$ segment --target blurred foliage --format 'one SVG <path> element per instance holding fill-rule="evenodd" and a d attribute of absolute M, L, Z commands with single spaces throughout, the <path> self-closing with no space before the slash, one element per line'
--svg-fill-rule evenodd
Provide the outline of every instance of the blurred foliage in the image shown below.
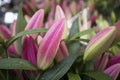
<path fill-rule="evenodd" d="M 95 6 L 96 11 L 97 10 L 99 14 L 102 14 L 104 18 L 108 20 L 110 23 L 111 24 L 113 24 L 113 20 L 115 22 L 120 19 L 120 14 L 119 16 L 120 12 L 119 10 L 120 8 L 120 0 L 94 0 L 94 1 L 96 5 Z M 112 18 L 112 19 L 109 18 L 113 17 Z"/>

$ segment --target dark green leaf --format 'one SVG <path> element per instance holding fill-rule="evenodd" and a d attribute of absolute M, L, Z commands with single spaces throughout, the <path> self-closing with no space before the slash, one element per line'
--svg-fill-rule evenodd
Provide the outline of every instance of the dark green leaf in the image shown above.
<path fill-rule="evenodd" d="M 13 37 L 6 42 L 6 46 L 9 47 L 14 41 L 23 36 L 27 34 L 30 34 L 42 32 L 46 32 L 48 30 L 44 28 L 42 28 L 40 29 L 28 30 L 23 31 L 17 34 L 15 34 L 17 35 Z"/>
<path fill-rule="evenodd" d="M 81 79 L 79 75 L 79 74 L 68 73 L 68 76 L 69 80 L 81 80 Z"/>
<path fill-rule="evenodd" d="M 8 58 L 10 59 L 6 58 L 5 59 L 1 59 L 0 62 L 0 69 L 18 69 L 31 70 L 36 70 L 36 68 L 31 64 L 29 62 L 22 59 L 16 58 Z"/>
<path fill-rule="evenodd" d="M 38 80 L 59 80 L 60 78 L 66 74 L 66 73 L 70 68 L 78 56 L 79 54 L 78 55 L 79 52 L 78 51 L 74 51 L 74 54 L 69 55 L 69 56 L 57 65 L 51 69 L 47 71 L 42 75 L 41 76 Z"/>
<path fill-rule="evenodd" d="M 87 29 L 89 30 L 85 30 L 81 32 L 75 33 L 74 36 L 69 40 L 74 40 L 74 39 L 82 36 L 85 35 L 95 32 L 94 31 L 93 29 Z"/>
<path fill-rule="evenodd" d="M 87 73 L 83 73 L 83 74 L 88 76 L 96 80 L 113 80 L 113 79 L 104 73 L 102 72 L 85 72 Z"/>
<path fill-rule="evenodd" d="M 69 53 L 72 54 L 73 53 L 74 55 L 75 51 L 78 51 L 80 47 L 79 42 L 80 41 L 73 41 L 67 44 L 67 45 Z M 76 19 L 73 23 L 71 30 L 70 28 L 70 33 L 68 39 L 68 40 L 72 38 L 75 34 L 79 32 L 79 26 L 78 19 Z"/>
<path fill-rule="evenodd" d="M 18 33 L 24 30 L 27 23 L 26 22 L 24 18 L 24 16 L 22 10 L 22 3 L 19 8 L 17 21 L 16 24 L 16 33 Z M 19 54 L 21 53 L 22 49 L 21 45 L 22 47 L 21 43 L 21 39 L 20 37 L 17 41 L 17 47 Z"/>

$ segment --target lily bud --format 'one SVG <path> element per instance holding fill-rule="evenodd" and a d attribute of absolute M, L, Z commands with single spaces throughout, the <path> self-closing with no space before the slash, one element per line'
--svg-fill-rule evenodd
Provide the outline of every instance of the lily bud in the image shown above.
<path fill-rule="evenodd" d="M 2 37 L 5 41 L 8 40 L 11 36 L 11 34 L 9 30 L 6 26 L 2 25 L 0 25 L 0 33 L 1 39 Z"/>
<path fill-rule="evenodd" d="M 113 65 L 108 68 L 104 71 L 104 73 L 110 76 L 115 80 L 116 80 L 119 74 L 120 70 L 120 63 Z"/>
<path fill-rule="evenodd" d="M 57 21 L 64 18 L 65 19 L 66 19 L 64 12 L 63 12 L 62 8 L 58 5 L 57 4 L 55 16 L 55 21 Z M 62 37 L 62 39 L 66 39 L 67 37 L 67 35 L 68 29 L 66 20 L 65 20 L 65 24 L 64 31 Z"/>
<path fill-rule="evenodd" d="M 109 47 L 113 41 L 116 35 L 116 29 L 113 25 L 112 27 L 108 27 L 102 30 L 95 35 L 90 41 L 91 42 L 89 42 L 84 54 L 84 61 L 88 61 L 94 59 L 95 58 L 106 51 Z"/>
<path fill-rule="evenodd" d="M 108 62 L 107 67 L 109 67 L 115 64 L 120 63 L 120 54 L 118 54 L 116 55 L 111 58 L 110 59 Z"/>
<path fill-rule="evenodd" d="M 25 29 L 25 30 L 36 29 L 41 28 L 43 23 L 44 14 L 44 10 L 41 9 L 35 13 L 28 23 Z M 36 37 L 36 35 L 34 34 L 30 35 L 33 37 L 34 40 Z"/>
<path fill-rule="evenodd" d="M 106 67 L 109 59 L 109 57 L 107 53 L 103 54 L 105 55 L 101 55 L 96 59 L 95 64 L 94 66 L 95 70 L 99 71 L 103 71 Z"/>
<path fill-rule="evenodd" d="M 9 29 L 5 26 L 4 25 L 0 25 L 0 35 L 2 38 L 3 40 L 4 38 L 4 42 L 5 41 L 11 38 L 12 34 Z M 15 56 L 19 55 L 18 54 L 17 50 L 14 44 L 13 42 L 13 44 L 9 46 L 7 50 L 11 55 Z M 13 33 L 14 35 L 14 32 Z"/>
<path fill-rule="evenodd" d="M 55 23 L 53 25 L 48 31 L 42 40 L 39 47 L 37 55 L 37 64 L 40 69 L 44 70 L 48 68 L 53 61 L 56 55 L 56 53 L 58 49 L 60 42 L 63 32 L 64 28 L 64 19 L 60 20 L 59 20 Z"/>
<path fill-rule="evenodd" d="M 64 41 L 62 41 L 59 46 L 59 48 L 56 55 L 56 60 L 59 62 L 63 60 L 63 59 L 69 55 L 68 52 L 67 48 Z"/>
<path fill-rule="evenodd" d="M 30 20 L 25 29 L 25 30 L 36 29 L 43 27 L 42 26 L 44 15 L 44 10 L 41 9 L 37 11 Z"/>
<path fill-rule="evenodd" d="M 22 51 L 23 55 L 22 53 L 22 58 L 29 61 L 30 62 L 34 65 L 36 66 L 37 64 L 36 59 L 37 61 L 36 57 L 37 59 L 36 55 L 37 57 L 37 50 L 38 50 L 37 46 L 34 42 L 33 38 L 31 36 L 27 35 L 28 36 L 25 36 L 23 40 Z"/>

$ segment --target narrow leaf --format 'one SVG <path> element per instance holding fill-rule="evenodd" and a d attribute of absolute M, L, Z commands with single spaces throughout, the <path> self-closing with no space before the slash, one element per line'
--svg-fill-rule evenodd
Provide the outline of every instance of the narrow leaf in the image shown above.
<path fill-rule="evenodd" d="M 69 34 L 68 39 L 71 39 L 78 31 L 79 33 L 79 23 L 77 18 L 73 23 L 72 26 L 71 30 L 70 28 L 70 33 Z"/>
<path fill-rule="evenodd" d="M 83 74 L 88 76 L 96 80 L 113 80 L 113 79 L 104 73 L 102 72 L 85 72 L 87 73 L 83 73 Z"/>
<path fill-rule="evenodd" d="M 23 36 L 27 34 L 30 34 L 42 32 L 46 32 L 48 30 L 44 28 L 42 28 L 40 29 L 28 30 L 23 31 L 17 34 L 15 34 L 17 35 L 13 37 L 6 42 L 6 46 L 9 47 L 14 41 Z"/>
<path fill-rule="evenodd" d="M 31 70 L 36 70 L 36 68 L 31 64 L 29 62 L 22 59 L 16 58 L 8 58 L 10 59 L 4 58 L 6 59 L 1 59 L 0 62 L 0 69 L 18 69 Z"/>
<path fill-rule="evenodd" d="M 74 35 L 70 40 L 73 40 L 84 35 L 86 35 L 94 32 L 94 30 L 92 29 L 87 29 L 89 30 L 85 30 L 81 32 L 79 32 L 75 34 Z"/>
<path fill-rule="evenodd" d="M 68 73 L 68 76 L 69 80 L 81 80 L 81 79 L 79 75 L 79 74 Z"/>
<path fill-rule="evenodd" d="M 74 55 L 74 51 L 80 50 L 78 49 L 80 48 L 79 41 L 73 41 L 67 44 L 67 45 L 69 53 L 72 54 L 73 53 Z M 68 39 L 68 40 L 72 38 L 75 34 L 79 32 L 79 26 L 78 19 L 76 19 L 73 23 L 71 30 L 70 28 L 70 33 Z"/>
<path fill-rule="evenodd" d="M 16 24 L 16 33 L 18 33 L 24 30 L 27 23 L 26 22 L 24 18 L 24 16 L 22 10 L 22 3 L 19 8 L 17 21 Z M 17 45 L 18 43 L 17 47 L 20 54 L 22 50 L 22 49 L 21 45 L 22 47 L 21 43 L 21 39 L 20 37 L 17 41 Z"/>

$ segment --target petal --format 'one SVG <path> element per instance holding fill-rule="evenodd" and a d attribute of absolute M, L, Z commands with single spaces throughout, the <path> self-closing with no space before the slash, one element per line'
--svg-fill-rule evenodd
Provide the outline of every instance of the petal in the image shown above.
<path fill-rule="evenodd" d="M 116 29 L 113 25 L 112 27 L 108 27 L 102 30 L 95 35 L 90 41 L 91 42 L 89 42 L 84 54 L 84 61 L 87 61 L 91 60 L 95 58 L 101 54 L 105 52 L 105 50 L 107 50 L 112 43 L 115 38 L 116 34 Z"/>
<path fill-rule="evenodd" d="M 36 66 L 37 62 L 36 64 L 37 56 L 36 58 L 38 48 L 37 47 L 37 46 L 34 41 L 32 37 L 27 35 L 27 36 L 24 37 L 23 41 L 22 54 L 23 52 L 22 57 L 22 58 L 29 61 L 30 62 L 34 65 Z"/>
<path fill-rule="evenodd" d="M 45 10 L 41 9 L 37 11 L 33 16 L 27 25 L 25 29 L 26 30 L 35 29 L 43 27 L 42 26 L 44 15 L 44 11 Z"/>
<path fill-rule="evenodd" d="M 108 61 L 107 67 L 109 67 L 117 63 L 120 63 L 120 54 L 118 54 L 114 56 Z"/>
<path fill-rule="evenodd" d="M 48 68 L 52 62 L 56 54 L 56 52 L 60 43 L 61 38 L 63 33 L 64 27 L 64 19 L 57 21 L 48 31 L 42 40 L 37 54 L 37 64 L 39 68 L 44 70 Z"/>
<path fill-rule="evenodd" d="M 116 80 L 117 76 L 118 77 L 120 70 L 120 64 L 117 64 L 113 65 L 106 69 L 104 72 L 105 73 L 110 76 L 115 80 Z"/>

